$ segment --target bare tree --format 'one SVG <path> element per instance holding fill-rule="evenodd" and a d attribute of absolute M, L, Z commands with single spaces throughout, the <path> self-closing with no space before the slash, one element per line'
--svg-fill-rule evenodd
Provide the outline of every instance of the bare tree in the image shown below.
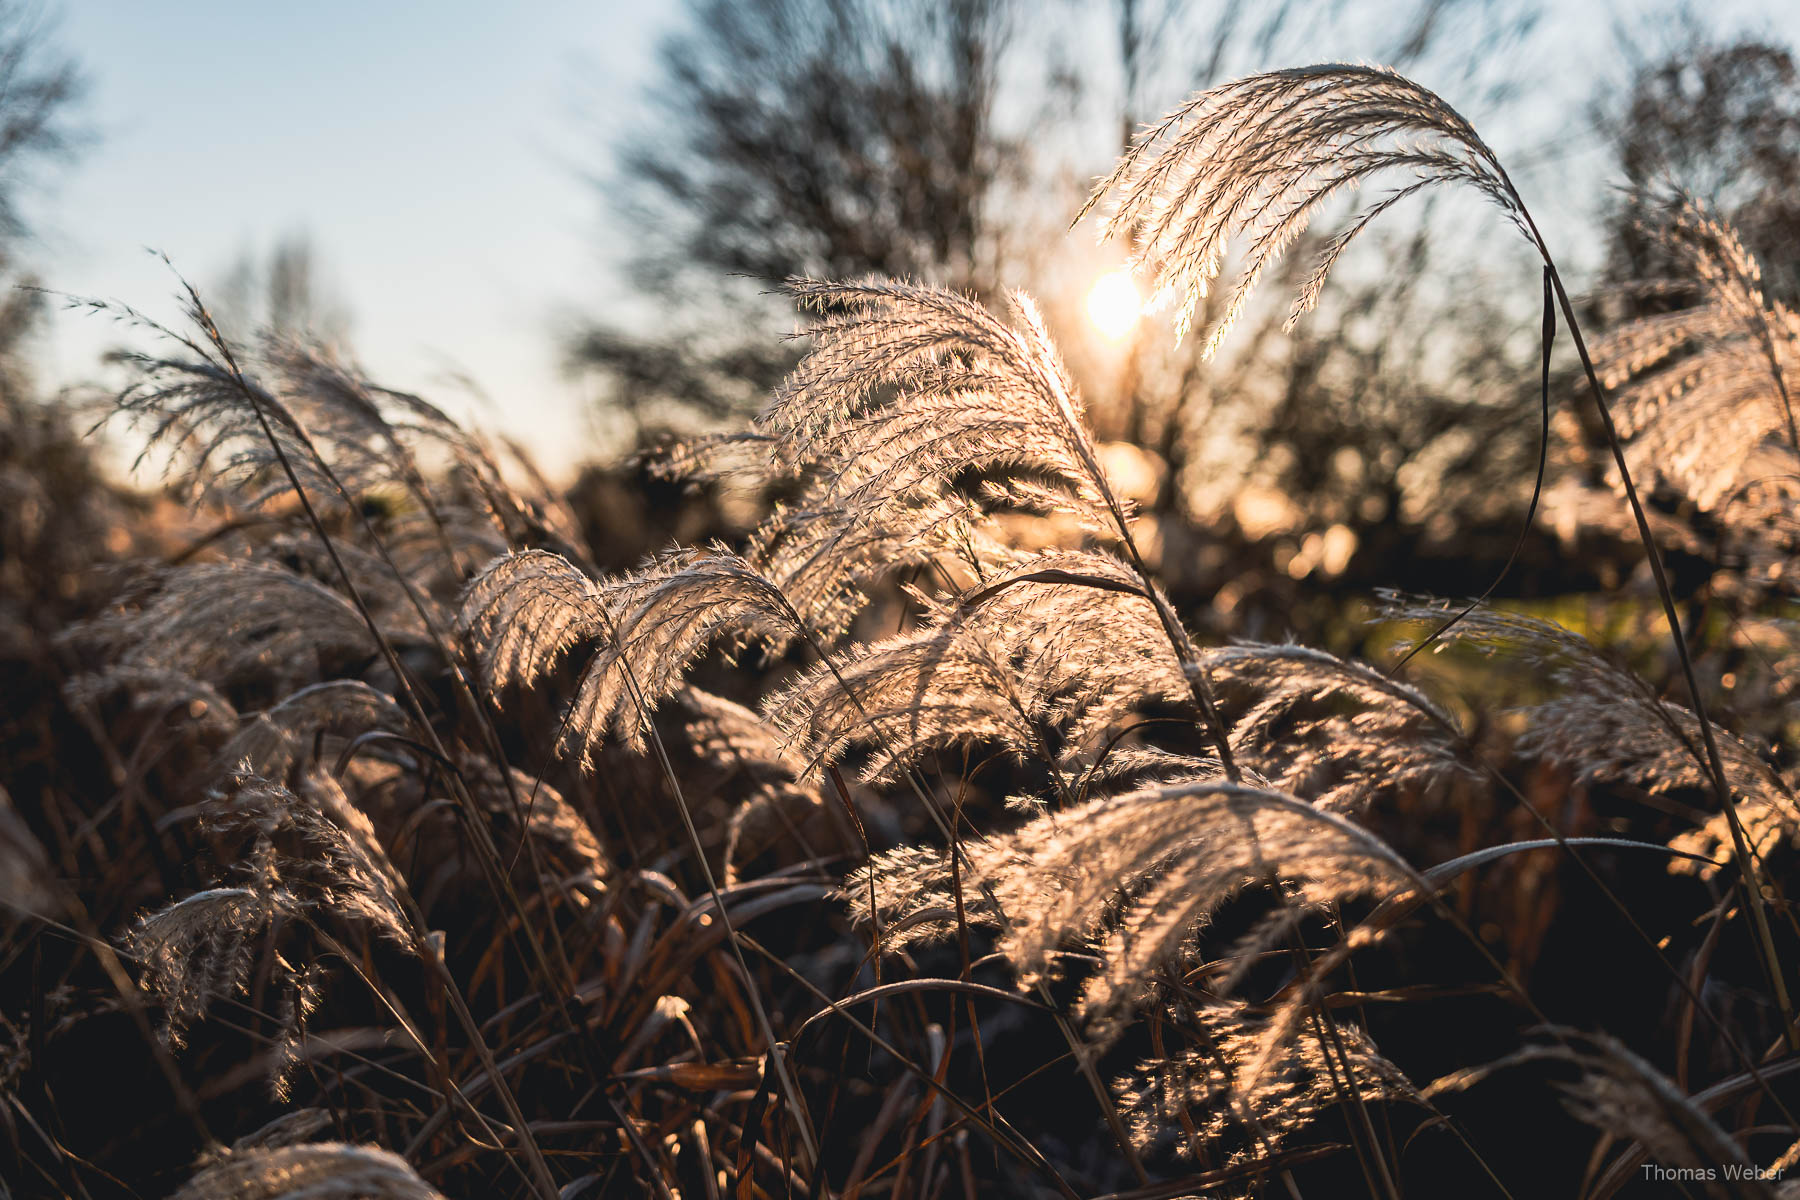
<path fill-rule="evenodd" d="M 0 297 L 0 645 L 0 675 L 12 680 L 13 656 L 36 653 L 36 643 L 18 632 L 34 625 L 47 627 L 70 608 L 80 570 L 102 549 L 112 495 L 64 407 L 40 402 L 31 372 L 25 343 L 39 326 L 44 306 L 40 294 L 13 288 L 22 280 L 18 249 L 30 232 L 21 204 L 47 165 L 71 156 L 83 138 L 73 115 L 83 87 L 76 65 L 57 50 L 43 11 L 34 4 L 0 0 L 0 273 L 5 291 Z"/>
<path fill-rule="evenodd" d="M 67 157 L 82 139 L 72 120 L 72 109 L 82 90 L 82 80 L 74 63 L 61 55 L 51 43 L 45 16 L 39 6 L 17 0 L 0 0 L 0 234 L 11 240 L 28 232 L 18 202 L 46 163 Z"/>
<path fill-rule="evenodd" d="M 568 343 L 570 366 L 601 378 L 609 406 L 628 417 L 639 440 L 680 410 L 703 420 L 740 409 L 791 365 L 791 355 L 746 347 L 772 343 L 785 307 L 761 294 L 793 275 L 845 278 L 877 273 L 986 292 L 994 287 L 997 227 L 991 205 L 996 189 L 1024 163 L 1023 146 L 999 133 L 994 112 L 999 64 L 1013 29 L 1009 0 L 951 0 L 943 4 L 899 5 L 872 0 L 694 0 L 684 29 L 664 42 L 661 77 L 651 96 L 657 114 L 642 134 L 619 148 L 610 186 L 639 242 L 631 266 L 646 301 L 662 304 L 669 333 L 642 339 L 601 324 L 580 329 Z"/>
<path fill-rule="evenodd" d="M 1011 29 L 1007 0 L 956 0 L 932 5 L 893 5 L 870 0 L 702 0 L 692 8 L 692 27 L 663 45 L 663 80 L 654 94 L 662 119 L 622 155 L 622 176 L 649 190 L 649 200 L 675 221 L 645 249 L 641 262 L 653 278 L 671 278 L 687 267 L 777 284 L 793 275 L 841 277 L 871 272 L 924 278 L 955 286 L 980 286 L 989 231 L 988 201 L 995 183 L 1017 162 L 1022 148 L 995 130 L 996 71 Z"/>
<path fill-rule="evenodd" d="M 283 237 L 263 256 L 248 248 L 240 254 L 220 286 L 211 293 L 214 319 L 232 340 L 246 341 L 266 334 L 282 338 L 298 338 L 338 347 L 347 341 L 352 321 L 347 307 L 333 292 L 314 242 L 307 234 L 296 232 Z"/>
<path fill-rule="evenodd" d="M 1687 22 L 1676 27 L 1675 50 L 1640 60 L 1627 87 L 1616 101 L 1599 105 L 1599 121 L 1629 187 L 1608 211 L 1606 278 L 1618 282 L 1670 276 L 1654 231 L 1656 214 L 1645 210 L 1666 183 L 1705 198 L 1739 231 L 1748 250 L 1763 263 L 1766 283 L 1786 300 L 1800 299 L 1800 69 L 1790 48 L 1753 38 L 1720 41 Z"/>

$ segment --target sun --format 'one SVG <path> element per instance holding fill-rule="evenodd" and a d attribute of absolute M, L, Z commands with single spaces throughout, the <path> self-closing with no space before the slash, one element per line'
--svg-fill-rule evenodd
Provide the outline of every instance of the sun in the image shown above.
<path fill-rule="evenodd" d="M 1089 291 L 1086 302 L 1087 314 L 1094 327 L 1108 340 L 1117 341 L 1124 337 L 1136 324 L 1142 312 L 1143 301 L 1129 270 L 1119 269 L 1100 276 Z"/>

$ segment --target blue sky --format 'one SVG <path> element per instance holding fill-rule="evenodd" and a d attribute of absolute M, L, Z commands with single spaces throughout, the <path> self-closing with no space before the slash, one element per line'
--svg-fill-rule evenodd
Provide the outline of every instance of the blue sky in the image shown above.
<path fill-rule="evenodd" d="M 522 438 L 553 468 L 562 469 L 583 452 L 580 388 L 558 371 L 554 327 L 572 311 L 607 309 L 610 259 L 601 206 L 580 173 L 604 165 L 602 124 L 630 113 L 647 79 L 660 26 L 658 5 L 435 3 L 145 3 L 140 0 L 71 0 L 54 20 L 56 42 L 79 61 L 90 83 L 83 118 L 96 138 L 73 166 L 60 172 L 32 207 L 41 238 L 32 264 L 48 287 L 124 301 L 155 315 L 173 315 L 171 275 L 144 247 L 159 249 L 201 286 L 222 280 L 244 250 L 266 251 L 284 233 L 309 233 L 329 287 L 349 308 L 357 352 L 376 378 L 471 410 L 444 382 L 450 372 L 467 372 L 491 394 L 496 408 L 481 418 Z M 93 375 L 97 355 L 121 337 L 116 326 L 77 313 L 58 313 L 44 343 L 47 384 Z"/>

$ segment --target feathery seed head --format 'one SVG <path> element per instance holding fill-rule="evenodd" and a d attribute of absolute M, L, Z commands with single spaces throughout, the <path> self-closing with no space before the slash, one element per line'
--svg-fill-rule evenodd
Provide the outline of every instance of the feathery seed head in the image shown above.
<path fill-rule="evenodd" d="M 1343 64 L 1323 64 L 1250 76 L 1201 92 L 1144 133 L 1091 195 L 1082 215 L 1110 196 L 1113 205 L 1100 230 L 1103 239 L 1124 234 L 1132 239 L 1134 268 L 1153 286 L 1153 303 L 1173 303 L 1178 337 L 1185 334 L 1211 280 L 1220 274 L 1231 242 L 1246 239 L 1242 274 L 1208 334 L 1204 353 L 1210 357 L 1243 310 L 1262 272 L 1303 232 L 1320 206 L 1338 193 L 1387 171 L 1411 172 L 1417 179 L 1375 203 L 1328 243 L 1292 308 L 1289 325 L 1315 305 L 1327 273 L 1349 243 L 1380 214 L 1410 195 L 1442 183 L 1470 184 L 1521 224 L 1522 208 L 1495 155 L 1466 120 L 1436 94 L 1387 69 Z"/>

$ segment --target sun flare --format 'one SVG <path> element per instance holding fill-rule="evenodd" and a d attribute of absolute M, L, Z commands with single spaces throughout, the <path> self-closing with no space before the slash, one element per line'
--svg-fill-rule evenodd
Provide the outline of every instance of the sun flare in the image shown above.
<path fill-rule="evenodd" d="M 1088 294 L 1086 304 L 1088 317 L 1096 329 L 1108 340 L 1116 341 L 1124 337 L 1136 324 L 1142 312 L 1143 301 L 1129 270 L 1119 269 L 1098 277 Z"/>

